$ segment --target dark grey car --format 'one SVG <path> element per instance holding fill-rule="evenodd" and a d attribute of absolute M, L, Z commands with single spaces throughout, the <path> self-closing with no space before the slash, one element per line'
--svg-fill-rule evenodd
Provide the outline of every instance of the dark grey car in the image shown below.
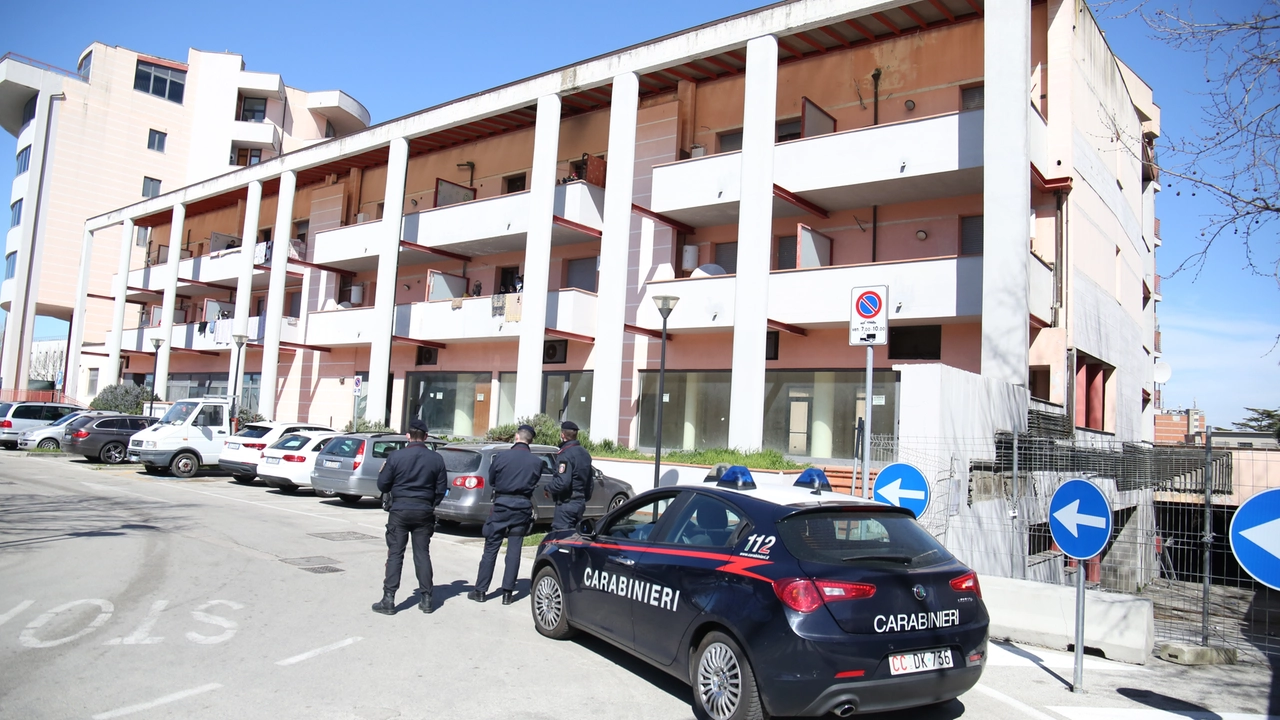
<path fill-rule="evenodd" d="M 81 454 L 92 460 L 114 465 L 127 460 L 127 449 L 130 436 L 158 422 L 155 417 L 120 415 L 79 417 L 67 424 L 61 442 L 62 452 Z"/>
<path fill-rule="evenodd" d="M 381 494 L 377 487 L 377 477 L 388 455 L 408 444 L 407 436 L 397 433 L 352 433 L 333 438 L 318 454 L 311 476 L 312 487 L 318 496 L 329 497 L 335 495 L 346 504 L 357 504 L 363 497 L 380 498 Z M 437 438 L 428 438 L 427 446 L 434 449 L 445 443 Z"/>
<path fill-rule="evenodd" d="M 454 443 L 437 450 L 445 458 L 450 484 L 448 494 L 437 508 L 436 515 L 441 520 L 460 523 L 484 523 L 488 516 L 493 502 L 493 489 L 489 479 L 490 466 L 494 455 L 510 448 L 511 443 Z M 588 500 L 584 517 L 593 518 L 603 516 L 608 510 L 620 505 L 632 496 L 632 489 L 626 482 L 607 476 L 593 467 L 593 494 Z M 531 445 L 531 451 L 543 461 L 543 473 L 533 497 L 535 522 L 551 522 L 554 512 L 554 501 L 546 487 L 553 477 L 554 460 L 559 448 L 545 445 Z"/>

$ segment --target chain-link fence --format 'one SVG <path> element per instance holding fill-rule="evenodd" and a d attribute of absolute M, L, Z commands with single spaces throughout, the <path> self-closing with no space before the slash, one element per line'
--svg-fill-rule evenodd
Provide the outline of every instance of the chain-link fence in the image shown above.
<path fill-rule="evenodd" d="M 1045 426 L 1024 434 L 998 434 L 993 438 L 957 439 L 872 437 L 872 468 L 896 461 L 914 464 L 930 479 L 934 497 L 921 523 L 979 573 L 1066 585 L 1073 584 L 1082 564 L 1088 588 L 1149 598 L 1154 604 L 1157 643 L 1171 641 L 1237 648 L 1242 660 L 1260 662 L 1269 655 L 1280 656 L 1280 595 L 1252 579 L 1236 562 L 1227 540 L 1230 522 L 1241 503 L 1261 491 L 1280 486 L 1280 450 L 1156 446 L 1146 443 L 1119 442 L 1107 435 Z M 1080 564 L 1066 557 L 1053 542 L 1049 526 L 1049 502 L 1056 488 L 1071 478 L 1087 478 L 1102 490 L 1111 504 L 1114 533 L 1099 557 Z"/>

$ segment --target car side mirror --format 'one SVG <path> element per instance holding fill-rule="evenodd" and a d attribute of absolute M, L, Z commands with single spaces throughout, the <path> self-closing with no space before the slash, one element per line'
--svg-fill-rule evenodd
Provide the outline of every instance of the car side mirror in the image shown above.
<path fill-rule="evenodd" d="M 596 534 L 596 524 L 594 519 L 585 519 L 580 522 L 578 529 L 579 534 L 588 537 L 594 537 Z"/>

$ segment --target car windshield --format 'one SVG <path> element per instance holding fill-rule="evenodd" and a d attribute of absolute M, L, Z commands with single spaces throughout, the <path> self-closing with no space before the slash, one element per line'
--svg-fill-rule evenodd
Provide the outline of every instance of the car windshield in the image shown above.
<path fill-rule="evenodd" d="M 262 425 L 252 425 L 247 425 L 234 435 L 237 437 L 257 438 L 263 437 L 269 433 L 272 428 Z"/>
<path fill-rule="evenodd" d="M 194 412 L 200 403 L 183 401 L 175 403 L 170 409 L 162 418 L 160 422 L 166 424 L 183 424 Z"/>
<path fill-rule="evenodd" d="M 294 450 L 300 449 L 309 442 L 310 438 L 303 435 L 291 434 L 293 435 L 287 435 L 271 446 L 271 449 Z"/>
<path fill-rule="evenodd" d="M 482 458 L 479 452 L 472 451 L 444 448 L 437 450 L 443 458 L 448 472 L 457 473 L 464 473 L 478 471 Z"/>
<path fill-rule="evenodd" d="M 846 566 L 855 563 L 888 563 L 922 567 L 949 561 L 953 556 L 912 518 L 897 513 L 835 510 L 827 512 L 797 513 L 777 522 L 780 538 L 789 552 L 799 560 L 825 564 Z"/>

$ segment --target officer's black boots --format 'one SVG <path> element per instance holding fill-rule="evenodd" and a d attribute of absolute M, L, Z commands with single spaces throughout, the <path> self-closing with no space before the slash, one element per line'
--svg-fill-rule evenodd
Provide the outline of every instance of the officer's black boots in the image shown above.
<path fill-rule="evenodd" d="M 467 596 L 470 600 L 483 603 L 486 599 L 486 593 L 478 589 L 474 589 L 469 592 Z"/>
<path fill-rule="evenodd" d="M 372 605 L 372 611 L 386 615 L 391 615 L 395 614 L 395 606 L 394 593 L 384 591 L 384 595 L 381 601 Z"/>
<path fill-rule="evenodd" d="M 502 603 L 504 606 L 513 604 L 514 600 L 514 591 L 510 590 L 503 590 L 503 596 Z"/>
<path fill-rule="evenodd" d="M 418 606 L 422 613 L 429 614 L 434 612 L 434 606 L 432 602 L 432 595 L 420 594 L 420 598 Z"/>

